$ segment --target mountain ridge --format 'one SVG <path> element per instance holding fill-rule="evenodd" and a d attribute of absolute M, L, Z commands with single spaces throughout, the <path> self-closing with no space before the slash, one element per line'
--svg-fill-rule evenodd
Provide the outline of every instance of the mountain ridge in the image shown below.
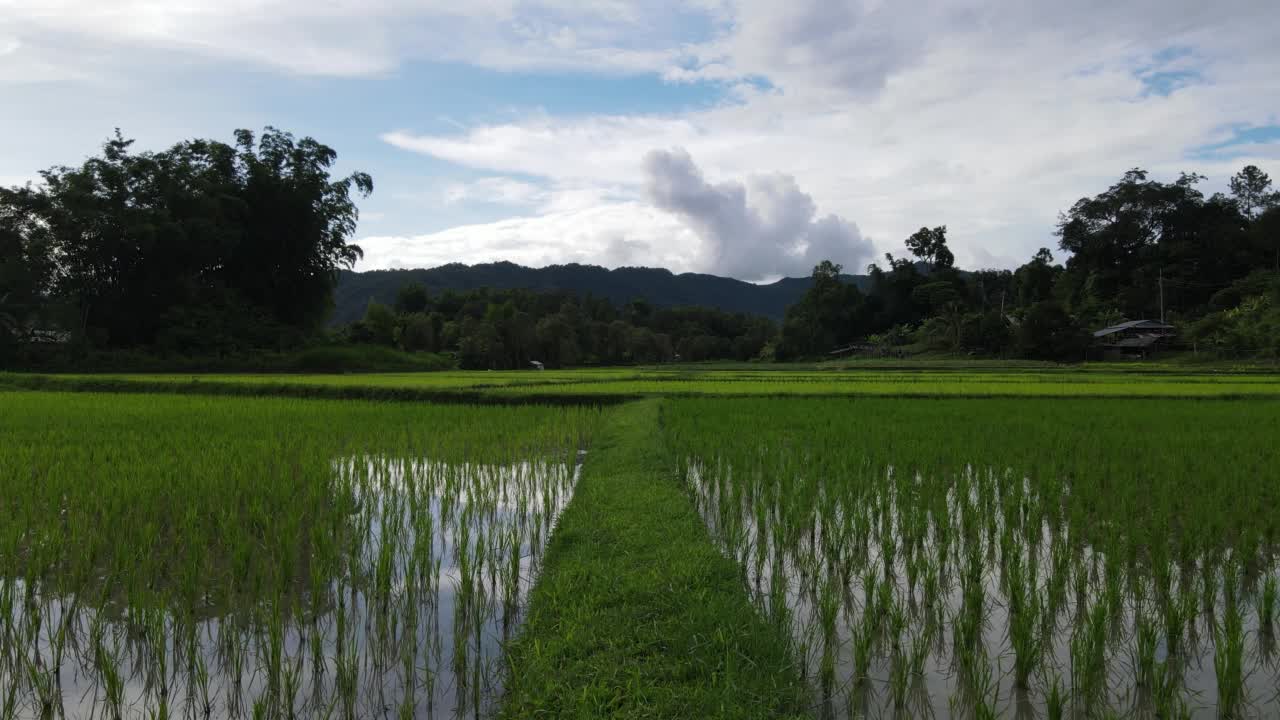
<path fill-rule="evenodd" d="M 559 290 L 604 297 L 618 305 L 637 299 L 643 299 L 658 307 L 701 306 L 781 320 L 788 306 L 799 300 L 811 283 L 810 278 L 782 278 L 772 283 L 758 285 L 737 279 L 701 273 L 674 273 L 666 268 L 622 267 L 614 269 L 575 263 L 532 268 L 505 261 L 471 265 L 452 263 L 432 268 L 355 271 L 341 271 L 334 296 L 335 306 L 331 324 L 345 324 L 361 318 L 370 300 L 391 304 L 400 288 L 411 282 L 423 283 L 433 295 L 449 289 L 462 291 L 483 288 L 546 291 Z M 842 278 L 866 290 L 870 279 L 864 275 L 846 275 Z"/>

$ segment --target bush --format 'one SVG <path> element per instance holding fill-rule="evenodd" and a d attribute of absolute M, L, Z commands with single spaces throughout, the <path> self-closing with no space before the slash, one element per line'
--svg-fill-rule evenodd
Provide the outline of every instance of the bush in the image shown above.
<path fill-rule="evenodd" d="M 419 312 L 404 316 L 400 338 L 401 344 L 404 349 L 411 352 L 430 351 L 434 350 L 436 345 L 434 326 L 431 319 L 428 315 Z"/>
<path fill-rule="evenodd" d="M 330 346 L 313 348 L 297 354 L 291 363 L 291 370 L 304 372 L 419 371 L 428 371 L 452 369 L 455 364 L 453 358 L 446 355 L 427 353 L 407 353 L 383 346 Z"/>
<path fill-rule="evenodd" d="M 1066 311 L 1061 305 L 1053 301 L 1044 301 L 1030 306 L 1025 312 L 1016 332 L 1015 345 L 1019 356 L 1023 358 L 1062 361 L 1082 361 L 1090 341 L 1090 336 Z"/>

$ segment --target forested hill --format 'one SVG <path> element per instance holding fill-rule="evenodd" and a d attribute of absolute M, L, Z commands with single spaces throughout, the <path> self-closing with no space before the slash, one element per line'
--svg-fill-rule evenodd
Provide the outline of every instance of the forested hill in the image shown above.
<path fill-rule="evenodd" d="M 573 264 L 530 268 L 507 262 L 471 265 L 455 263 L 430 269 L 384 270 L 361 272 L 342 271 L 335 294 L 335 311 L 331 319 L 332 325 L 357 321 L 363 316 L 370 299 L 389 305 L 394 303 L 397 291 L 410 282 L 422 283 L 434 294 L 445 290 L 504 289 L 560 290 L 606 298 L 619 306 L 635 299 L 643 299 L 659 307 L 700 306 L 782 320 L 788 306 L 798 301 L 812 283 L 812 278 L 785 278 L 770 284 L 758 285 L 730 278 L 694 273 L 676 274 L 664 269 L 630 267 L 611 270 L 598 266 Z M 870 283 L 866 276 L 844 276 L 865 291 Z"/>

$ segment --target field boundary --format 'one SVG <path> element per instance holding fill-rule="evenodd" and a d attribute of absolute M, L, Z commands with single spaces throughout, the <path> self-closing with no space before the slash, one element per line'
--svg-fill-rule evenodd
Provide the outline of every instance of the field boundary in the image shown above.
<path fill-rule="evenodd" d="M 685 489 L 671 472 L 661 434 L 659 400 L 649 400 L 616 407 L 594 442 L 573 500 L 560 518 L 531 597 L 524 630 L 508 650 L 509 676 L 501 717 L 725 718 L 800 717 L 807 711 L 806 698 L 787 639 L 763 622 L 741 586 L 737 565 L 715 548 Z"/>
<path fill-rule="evenodd" d="M 617 394 L 551 393 L 506 393 L 494 391 L 500 386 L 475 387 L 446 390 L 408 387 L 384 387 L 365 385 L 329 385 L 302 383 L 254 383 L 214 380 L 169 381 L 110 378 L 68 378 L 44 375 L 0 375 L 0 387 L 37 391 L 128 393 L 260 397 L 283 397 L 314 399 L 430 402 L 440 404 L 507 405 L 612 405 L 640 399 L 639 395 Z"/>
<path fill-rule="evenodd" d="M 613 405 L 653 398 L 694 399 L 698 398 L 785 399 L 893 398 L 923 400 L 971 399 L 1079 400 L 1168 400 L 1280 402 L 1280 391 L 1245 392 L 1236 387 L 1219 391 L 1212 389 L 1212 383 L 1189 384 L 1200 392 L 1153 391 L 1140 385 L 1101 393 L 1082 382 L 1080 391 L 1046 389 L 1059 386 L 1049 382 L 1039 389 L 1032 383 L 1008 383 L 1011 389 L 965 388 L 958 384 L 952 390 L 912 389 L 911 382 L 896 386 L 878 381 L 862 387 L 855 379 L 844 383 L 845 387 L 823 390 L 733 389 L 734 384 L 760 381 L 729 378 L 646 378 L 639 381 L 648 386 L 590 389 L 611 383 L 624 385 L 638 381 L 591 378 L 510 383 L 481 383 L 454 387 L 362 383 L 358 376 L 345 383 L 298 381 L 282 375 L 279 381 L 241 381 L 228 377 L 178 379 L 108 376 L 66 376 L 42 374 L 0 373 L 0 388 L 45 391 L 251 396 L 496 405 Z M 795 386 L 805 381 L 782 379 L 778 385 Z M 699 381 L 711 385 L 696 388 Z"/>

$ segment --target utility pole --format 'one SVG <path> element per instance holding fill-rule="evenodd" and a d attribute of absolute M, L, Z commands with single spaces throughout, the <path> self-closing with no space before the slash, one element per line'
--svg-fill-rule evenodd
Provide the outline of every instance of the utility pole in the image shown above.
<path fill-rule="evenodd" d="M 1160 313 L 1160 320 L 1162 324 L 1165 323 L 1164 296 L 1163 287 L 1163 273 L 1162 268 L 1160 268 L 1159 275 L 1159 291 Z"/>

